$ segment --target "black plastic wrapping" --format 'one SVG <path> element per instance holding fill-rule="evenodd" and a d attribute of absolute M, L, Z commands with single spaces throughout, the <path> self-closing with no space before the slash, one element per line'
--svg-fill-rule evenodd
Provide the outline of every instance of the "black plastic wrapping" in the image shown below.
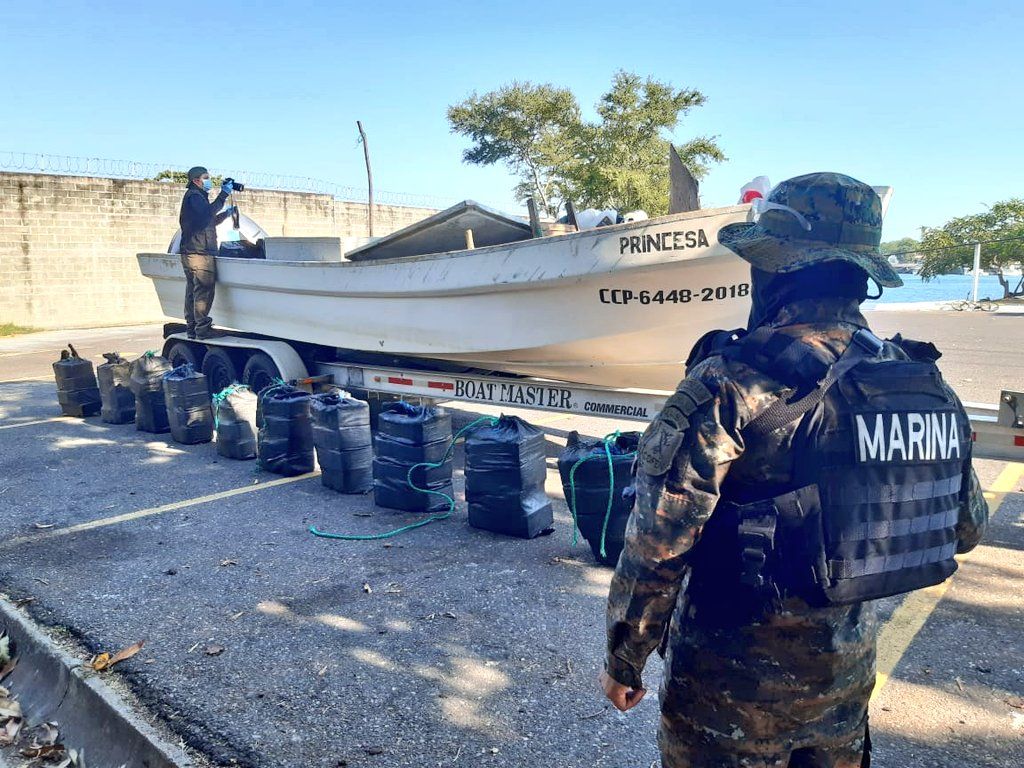
<path fill-rule="evenodd" d="M 173 369 L 164 376 L 164 394 L 171 434 L 175 441 L 184 444 L 197 444 L 212 441 L 214 425 L 211 400 L 207 386 L 207 376 L 194 370 L 193 364 L 187 363 Z"/>
<path fill-rule="evenodd" d="M 258 459 L 260 467 L 274 473 L 289 476 L 311 472 L 314 467 L 314 452 L 308 393 L 287 385 L 277 385 L 266 388 L 259 396 L 259 408 Z"/>
<path fill-rule="evenodd" d="M 103 354 L 106 362 L 96 367 L 96 372 L 101 402 L 101 409 L 100 413 L 102 421 L 113 424 L 127 424 L 135 421 L 135 398 L 130 386 L 130 361 L 115 352 Z"/>
<path fill-rule="evenodd" d="M 382 434 L 378 432 L 372 437 L 376 455 L 392 459 L 397 462 L 410 465 L 422 462 L 436 463 L 443 460 L 449 447 L 452 435 L 435 441 L 423 444 L 410 444 L 397 440 L 389 435 Z"/>
<path fill-rule="evenodd" d="M 451 415 L 442 408 L 415 405 L 404 402 L 395 402 L 387 405 L 378 416 L 378 433 L 392 438 L 396 441 L 418 446 L 442 440 L 450 440 L 452 435 L 452 426 Z"/>
<path fill-rule="evenodd" d="M 365 493 L 373 489 L 373 476 L 372 461 L 373 457 L 372 438 L 368 403 L 339 392 L 330 392 L 312 397 L 310 403 L 314 444 L 321 471 L 321 480 L 323 485 L 343 493 Z"/>
<path fill-rule="evenodd" d="M 446 456 L 452 437 L 450 414 L 439 408 L 416 406 L 401 402 L 388 404 L 378 416 L 378 432 L 375 438 L 376 456 L 373 461 L 374 496 L 377 506 L 416 512 L 441 512 L 449 509 L 449 502 L 440 493 L 453 497 L 453 463 L 451 458 Z M 441 463 L 436 467 L 421 466 L 413 470 L 411 479 L 418 488 L 427 489 L 437 493 L 425 493 L 410 487 L 408 480 L 410 467 L 425 463 Z"/>
<path fill-rule="evenodd" d="M 544 432 L 517 417 L 501 415 L 496 424 L 476 428 L 468 434 L 465 444 L 465 476 L 469 523 L 474 527 L 522 538 L 533 538 L 552 526 L 553 520 L 552 505 L 544 490 L 546 474 L 546 444 Z"/>
<path fill-rule="evenodd" d="M 635 500 L 632 484 L 632 464 L 640 437 L 640 432 L 621 433 L 610 446 L 613 485 L 612 506 L 605 535 L 605 557 L 601 556 L 601 535 L 608 506 L 609 484 L 608 462 L 603 440 L 581 439 L 578 433 L 574 431 L 569 434 L 566 447 L 559 457 L 558 466 L 566 502 L 572 509 L 573 497 L 569 473 L 580 460 L 587 458 L 575 471 L 575 516 L 579 530 L 590 546 L 595 558 L 603 564 L 612 566 L 616 564 L 624 544 L 625 528 Z"/>
<path fill-rule="evenodd" d="M 63 415 L 81 418 L 97 415 L 101 410 L 101 400 L 96 377 L 92 362 L 79 357 L 73 346 L 68 345 L 68 349 L 61 352 L 61 358 L 52 364 L 57 387 L 57 397 Z"/>
<path fill-rule="evenodd" d="M 132 362 L 130 366 L 130 385 L 136 401 L 136 413 L 135 420 L 137 430 L 154 433 L 164 433 L 170 431 L 170 427 L 163 390 L 163 377 L 171 368 L 171 363 L 165 358 L 148 352 Z"/>
<path fill-rule="evenodd" d="M 257 396 L 249 387 L 242 385 L 232 385 L 214 397 L 214 408 L 216 435 L 216 447 L 219 455 L 236 460 L 247 460 L 256 458 L 258 429 L 256 425 Z"/>

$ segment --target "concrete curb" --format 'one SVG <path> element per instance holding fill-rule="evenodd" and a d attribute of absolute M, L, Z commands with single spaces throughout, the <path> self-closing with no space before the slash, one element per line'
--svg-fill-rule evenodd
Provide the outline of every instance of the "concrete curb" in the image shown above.
<path fill-rule="evenodd" d="M 166 744 L 153 728 L 139 718 L 115 690 L 103 680 L 88 671 L 80 661 L 63 650 L 7 600 L 0 597 L 0 625 L 11 638 L 12 655 L 19 663 L 2 684 L 18 697 L 28 727 L 47 721 L 58 722 L 62 742 L 75 749 L 83 750 L 89 765 L 108 766 L 128 765 L 132 768 L 191 768 L 195 765 L 181 749 Z M 6 764 L 0 755 L 0 768 Z"/>

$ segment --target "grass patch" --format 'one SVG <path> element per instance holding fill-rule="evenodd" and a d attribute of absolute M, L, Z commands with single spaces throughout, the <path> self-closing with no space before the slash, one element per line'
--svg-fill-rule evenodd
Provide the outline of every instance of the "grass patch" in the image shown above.
<path fill-rule="evenodd" d="M 13 323 L 0 323 L 0 337 L 12 336 L 34 332 L 38 330 L 38 329 L 30 327 L 20 326 Z"/>

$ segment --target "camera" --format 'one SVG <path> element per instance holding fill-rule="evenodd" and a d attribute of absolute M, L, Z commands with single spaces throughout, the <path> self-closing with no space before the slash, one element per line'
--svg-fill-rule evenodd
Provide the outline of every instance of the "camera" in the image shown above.
<path fill-rule="evenodd" d="M 233 190 L 236 192 L 241 192 L 245 190 L 244 184 L 240 183 L 229 177 L 224 179 L 224 183 L 230 182 L 233 186 Z"/>

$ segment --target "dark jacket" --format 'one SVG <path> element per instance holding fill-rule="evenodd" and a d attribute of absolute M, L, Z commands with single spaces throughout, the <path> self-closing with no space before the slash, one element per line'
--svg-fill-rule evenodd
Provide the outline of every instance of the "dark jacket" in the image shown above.
<path fill-rule="evenodd" d="M 183 197 L 179 217 L 179 223 L 181 230 L 180 254 L 203 253 L 215 256 L 218 248 L 216 225 L 226 217 L 227 213 L 218 214 L 227 199 L 227 194 L 221 191 L 211 204 L 205 191 L 191 184 Z"/>

